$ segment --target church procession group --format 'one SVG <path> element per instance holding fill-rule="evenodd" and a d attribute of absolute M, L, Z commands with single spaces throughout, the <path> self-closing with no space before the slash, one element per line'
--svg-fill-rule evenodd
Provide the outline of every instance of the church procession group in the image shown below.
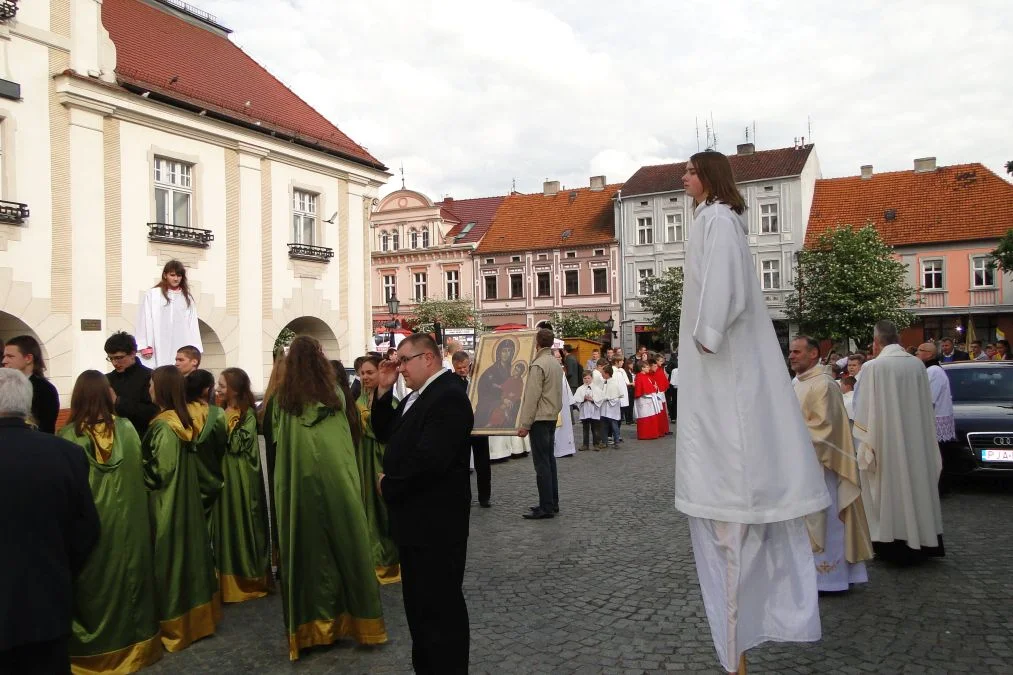
<path fill-rule="evenodd" d="M 328 361 L 314 337 L 297 336 L 275 363 L 262 405 L 256 406 L 245 371 L 229 367 L 216 379 L 200 367 L 201 343 L 184 265 L 172 260 L 141 305 L 137 336 L 115 332 L 104 345 L 113 372 L 84 371 L 75 382 L 68 422 L 51 437 L 54 388 L 45 380 L 41 348 L 27 335 L 6 342 L 0 380 L 0 430 L 4 446 L 32 451 L 29 461 L 15 452 L 2 454 L 0 502 L 9 513 L 45 494 L 47 506 L 26 523 L 7 518 L 5 540 L 36 542 L 10 548 L 24 571 L 58 550 L 66 570 L 45 578 L 44 592 L 28 578 L 5 576 L 5 602 L 25 603 L 27 622 L 4 628 L 0 665 L 2 672 L 66 672 L 68 659 L 77 673 L 132 672 L 213 633 L 223 617 L 221 603 L 255 601 L 273 590 L 276 564 L 289 656 L 348 637 L 367 645 L 387 642 L 379 586 L 402 581 L 416 673 L 467 672 L 469 620 L 462 590 L 471 502 L 469 463 L 473 451 L 481 506 L 488 508 L 490 444 L 525 441 L 534 462 L 539 501 L 525 519 L 553 518 L 559 511 L 556 444 L 575 441 L 567 410 L 575 407 L 600 448 L 623 443 L 618 430 L 624 407 L 636 414 L 638 437 L 672 442 L 662 359 L 637 358 L 632 381 L 626 378 L 622 357 L 588 363 L 581 386 L 570 388 L 566 368 L 573 357 L 557 351 L 552 330 L 540 329 L 514 438 L 472 436 L 476 414 L 465 390 L 472 373 L 470 355 L 451 344 L 446 354 L 430 335 L 413 334 L 388 354 L 369 353 L 355 360 L 356 381 L 350 386 L 343 363 Z M 875 554 L 904 564 L 943 553 L 938 481 L 941 465 L 929 378 L 924 364 L 901 348 L 892 323 L 876 324 L 874 358 L 865 363 L 852 403 L 853 427 L 841 389 L 822 364 L 816 341 L 802 335 L 791 342 L 794 391 L 750 261 L 739 195 L 726 156 L 710 150 L 693 156 L 682 179 L 696 203 L 694 227 L 700 232 L 688 253 L 677 372 L 675 508 L 687 514 L 701 589 L 718 658 L 727 672 L 745 670 L 745 652 L 765 641 L 812 641 L 821 638 L 817 593 L 868 581 L 864 564 Z M 258 433 L 266 442 L 266 466 L 261 465 Z M 780 405 L 795 395 L 801 406 Z"/>

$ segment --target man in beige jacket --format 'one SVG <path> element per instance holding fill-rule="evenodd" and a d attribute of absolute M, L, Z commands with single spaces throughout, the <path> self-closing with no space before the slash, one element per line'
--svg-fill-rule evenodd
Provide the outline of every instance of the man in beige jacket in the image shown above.
<path fill-rule="evenodd" d="M 554 436 L 558 417 L 562 407 L 562 380 L 559 364 L 552 352 L 554 336 L 551 330 L 543 328 L 536 335 L 536 344 L 539 349 L 530 366 L 518 421 L 518 436 L 530 436 L 531 451 L 539 496 L 539 504 L 522 516 L 526 519 L 551 519 L 559 510 L 557 469 L 554 453 Z"/>

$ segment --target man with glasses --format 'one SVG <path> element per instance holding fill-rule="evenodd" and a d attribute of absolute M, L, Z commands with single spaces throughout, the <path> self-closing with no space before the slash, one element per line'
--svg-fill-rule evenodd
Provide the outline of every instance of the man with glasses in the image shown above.
<path fill-rule="evenodd" d="M 404 608 L 412 637 L 412 661 L 416 674 L 447 674 L 468 673 L 469 649 L 468 614 L 462 588 L 466 560 L 471 498 L 469 463 L 473 414 L 470 402 L 458 375 L 443 368 L 442 359 L 435 341 L 426 334 L 414 334 L 401 341 L 396 361 L 381 361 L 371 413 L 372 426 L 378 441 L 387 444 L 383 473 L 378 476 L 378 489 L 387 504 L 392 536 L 398 547 L 401 564 Z M 413 392 L 395 407 L 392 390 L 400 373 Z"/>
<path fill-rule="evenodd" d="M 104 348 L 107 360 L 113 367 L 114 371 L 107 373 L 107 378 L 115 394 L 115 413 L 128 419 L 134 426 L 139 436 L 143 437 L 151 420 L 159 411 L 150 398 L 149 389 L 152 371 L 137 360 L 137 345 L 134 337 L 126 332 L 120 331 L 110 336 L 105 343 Z"/>

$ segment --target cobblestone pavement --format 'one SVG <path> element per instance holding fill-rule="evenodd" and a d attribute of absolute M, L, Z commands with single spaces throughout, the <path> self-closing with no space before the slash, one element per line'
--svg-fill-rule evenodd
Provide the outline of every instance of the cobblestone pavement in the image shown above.
<path fill-rule="evenodd" d="M 674 441 L 670 438 L 654 441 L 628 440 L 620 450 L 586 452 L 559 460 L 561 514 L 553 520 L 525 521 L 520 514 L 537 501 L 531 459 L 516 459 L 493 466 L 493 508 L 473 510 L 465 588 L 471 619 L 471 673 L 717 673 L 721 671 L 710 638 L 695 572 L 686 519 L 673 509 Z M 763 645 L 748 653 L 750 673 L 1013 673 L 1013 481 L 962 481 L 943 502 L 947 557 L 911 569 L 876 563 L 869 565 L 870 583 L 841 595 L 821 597 L 824 640 L 811 645 Z M 410 673 L 410 639 L 401 604 L 399 584 L 381 588 L 389 642 L 381 647 L 359 648 L 348 641 L 308 651 L 297 665 L 288 664 L 279 596 L 228 607 L 218 634 L 164 659 L 148 673 Z M 626 439 L 635 436 L 632 426 L 622 428 Z"/>

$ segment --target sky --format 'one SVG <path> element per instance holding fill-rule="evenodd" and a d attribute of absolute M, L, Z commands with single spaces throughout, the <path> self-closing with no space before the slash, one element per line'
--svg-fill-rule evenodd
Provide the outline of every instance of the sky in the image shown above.
<path fill-rule="evenodd" d="M 862 164 L 872 164 L 876 172 L 912 169 L 914 158 L 935 156 L 939 165 L 980 162 L 1006 178 L 1004 163 L 1013 159 L 1013 7 L 1008 0 L 917 0 L 791 1 L 717 0 L 713 2 L 562 0 L 535 2 L 509 0 L 189 0 L 233 30 L 233 41 L 390 168 L 393 175 L 382 194 L 400 187 L 402 164 L 406 186 L 431 196 L 463 198 L 541 191 L 543 180 L 558 180 L 567 188 L 587 186 L 591 175 L 605 175 L 609 183 L 625 182 L 640 166 L 681 161 L 707 145 L 707 128 L 712 118 L 717 149 L 731 155 L 748 136 L 758 150 L 793 146 L 797 139 L 815 143 L 823 177 L 857 175 Z"/>

